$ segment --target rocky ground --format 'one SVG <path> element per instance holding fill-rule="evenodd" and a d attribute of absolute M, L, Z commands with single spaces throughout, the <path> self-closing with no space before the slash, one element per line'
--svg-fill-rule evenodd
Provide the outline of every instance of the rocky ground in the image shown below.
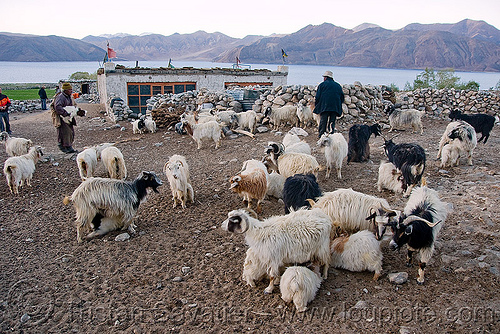
<path fill-rule="evenodd" d="M 100 105 L 86 105 L 89 115 L 77 121 L 75 149 L 104 142 L 123 142 L 117 145 L 124 154 L 130 181 L 142 170 L 155 171 L 165 182 L 159 194 L 151 193 L 139 209 L 136 217 L 137 233 L 125 241 L 114 241 L 121 231 L 113 232 L 99 239 L 77 244 L 73 207 L 61 204 L 63 197 L 71 194 L 80 182 L 74 156 L 58 153 L 55 132 L 48 112 L 10 114 L 14 135 L 31 139 L 45 148 L 45 159 L 38 164 L 31 187 L 24 187 L 18 196 L 11 195 L 4 179 L 0 180 L 0 280 L 0 333 L 82 333 L 123 332 L 127 333 L 250 332 L 293 333 L 297 332 L 386 333 L 436 332 L 441 333 L 498 333 L 500 329 L 499 269 L 500 245 L 499 237 L 500 189 L 500 132 L 496 125 L 487 144 L 479 144 L 474 154 L 474 165 L 443 169 L 434 161 L 440 137 L 449 121 L 424 117 L 424 135 L 401 132 L 396 142 L 417 142 L 428 152 L 428 163 L 425 174 L 430 187 L 438 190 L 442 199 L 454 206 L 438 237 L 435 253 L 427 268 L 425 286 L 416 285 L 417 267 L 405 267 L 406 251 L 393 252 L 388 249 L 388 239 L 382 241 L 384 275 L 376 283 L 371 280 L 372 272 L 355 273 L 333 268 L 307 312 L 298 314 L 282 301 L 278 292 L 271 295 L 264 295 L 265 281 L 252 288 L 242 283 L 241 274 L 246 248 L 243 236 L 227 233 L 219 227 L 229 211 L 241 206 L 241 200 L 228 190 L 228 180 L 240 170 L 243 160 L 261 157 L 267 141 L 283 139 L 274 133 L 257 134 L 255 140 L 245 136 L 234 139 L 224 138 L 221 149 L 215 150 L 211 144 L 198 151 L 191 138 L 163 129 L 154 134 L 133 135 L 130 124 L 123 122 L 118 127 L 103 118 Z M 379 161 L 384 158 L 381 138 L 371 139 L 372 162 L 344 165 L 342 180 L 318 178 L 324 192 L 351 186 L 354 190 L 385 197 L 394 208 L 402 209 L 407 201 L 388 192 L 378 193 L 376 183 Z M 172 208 L 170 191 L 162 170 L 165 162 L 173 154 L 183 154 L 188 159 L 196 201 L 185 209 Z M 275 198 L 264 201 L 262 217 L 283 213 L 282 205 Z M 399 286 L 390 283 L 386 274 L 405 271 L 409 274 L 408 282 Z M 313 147 L 317 135 L 314 129 L 308 129 L 310 135 L 304 139 Z M 349 125 L 339 120 L 338 127 L 346 137 Z M 324 165 L 324 155 L 316 148 L 313 153 Z M 103 166 L 99 166 L 97 176 L 106 176 Z M 0 159 L 8 158 L 2 148 Z"/>

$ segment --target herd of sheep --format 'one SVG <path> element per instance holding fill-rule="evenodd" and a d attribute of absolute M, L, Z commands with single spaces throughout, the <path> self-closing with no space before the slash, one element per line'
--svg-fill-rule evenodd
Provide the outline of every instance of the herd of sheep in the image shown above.
<path fill-rule="evenodd" d="M 353 271 L 374 271 L 373 279 L 377 281 L 382 271 L 382 256 L 380 241 L 389 227 L 392 231 L 391 249 L 397 249 L 407 243 L 409 265 L 413 261 L 413 253 L 420 253 L 417 283 L 424 284 L 424 270 L 434 250 L 434 241 L 450 210 L 450 204 L 441 201 L 436 191 L 427 187 L 423 174 L 426 161 L 425 151 L 416 143 L 395 144 L 391 139 L 384 139 L 384 147 L 388 161 L 381 161 L 377 185 L 379 190 L 387 189 L 408 198 L 406 206 L 402 211 L 392 209 L 385 199 L 346 189 L 322 193 L 317 182 L 318 174 L 324 169 L 312 154 L 311 146 L 299 138 L 300 130 L 299 125 L 306 126 L 315 121 L 310 107 L 300 104 L 268 109 L 261 118 L 253 111 L 237 113 L 231 111 L 213 112 L 186 112 L 181 118 L 178 130 L 189 134 L 201 150 L 203 141 L 213 141 L 216 148 L 220 147 L 225 128 L 236 128 L 253 135 L 257 124 L 265 118 L 278 130 L 289 124 L 293 127 L 281 142 L 269 142 L 262 156 L 244 162 L 240 171 L 230 179 L 229 189 L 242 198 L 246 208 L 230 211 L 221 228 L 229 232 L 243 234 L 248 247 L 243 265 L 242 279 L 251 286 L 264 277 L 270 278 L 265 292 L 270 294 L 278 283 L 284 301 L 294 303 L 298 311 L 305 311 L 309 302 L 314 299 L 323 279 L 327 278 L 329 265 Z M 76 156 L 76 160 L 82 183 L 64 200 L 64 204 L 73 203 L 76 211 L 77 242 L 120 229 L 135 231 L 133 219 L 141 202 L 145 200 L 149 189 L 156 191 L 163 181 L 153 172 L 142 172 L 134 181 L 128 181 L 124 157 L 113 143 L 105 143 L 86 148 Z M 472 164 L 472 154 L 477 143 L 476 132 L 482 133 L 485 144 L 494 123 L 490 115 L 464 115 L 455 111 L 450 117 L 457 118 L 447 126 L 441 138 L 438 155 L 442 167 L 458 165 L 460 156 L 467 156 L 468 164 Z M 351 127 L 348 140 L 340 133 L 324 134 L 317 142 L 317 146 L 323 148 L 326 165 L 326 179 L 334 167 L 338 180 L 342 177 L 342 163 L 347 157 L 347 163 L 368 161 L 370 155 L 368 142 L 371 135 L 382 136 L 381 127 L 377 123 L 370 126 L 357 124 Z M 14 138 L 3 132 L 0 136 L 9 157 L 4 164 L 4 173 L 11 192 L 16 195 L 25 184 L 30 186 L 37 162 L 43 153 L 30 139 Z M 187 158 L 174 153 L 164 165 L 164 173 L 168 180 L 174 207 L 180 204 L 184 210 L 189 203 L 194 203 L 194 193 Z M 421 112 L 416 110 L 399 110 L 389 106 L 388 113 L 391 130 L 409 127 L 422 133 Z M 284 214 L 259 219 L 264 199 L 270 196 L 280 198 L 284 204 Z M 133 123 L 133 133 L 156 132 L 156 126 L 151 119 L 141 118 Z M 107 170 L 109 178 L 93 177 L 99 160 Z"/>

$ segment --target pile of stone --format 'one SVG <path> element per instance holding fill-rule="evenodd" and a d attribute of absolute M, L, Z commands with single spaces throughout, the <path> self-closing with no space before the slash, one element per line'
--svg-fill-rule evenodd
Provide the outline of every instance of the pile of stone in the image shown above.
<path fill-rule="evenodd" d="M 352 84 L 346 84 L 342 86 L 345 96 L 345 100 L 342 107 L 344 116 L 346 121 L 361 117 L 362 118 L 373 112 L 379 113 L 382 109 L 382 90 L 380 86 L 362 85 L 359 81 Z M 253 110 L 257 112 L 264 112 L 267 107 L 280 107 L 286 105 L 299 103 L 306 104 L 310 101 L 314 101 L 316 93 L 316 87 L 308 85 L 294 85 L 292 86 L 279 86 L 265 91 L 254 104 Z"/>
<path fill-rule="evenodd" d="M 190 91 L 177 94 L 167 93 L 169 94 L 159 94 L 152 97 L 147 101 L 147 107 L 148 111 L 165 108 L 167 106 L 172 104 L 176 106 L 182 106 L 187 110 L 191 110 L 215 108 L 219 110 L 223 110 L 236 106 L 234 97 L 228 91 L 222 92 L 211 92 L 206 89 L 202 89 L 198 91 Z"/>
<path fill-rule="evenodd" d="M 436 116 L 448 115 L 451 109 L 459 109 L 468 113 L 490 113 L 499 114 L 500 106 L 500 91 L 478 91 L 466 90 L 444 89 L 421 89 L 413 91 L 401 92 L 396 93 L 396 102 L 401 104 L 402 108 L 425 110 L 429 114 Z"/>
<path fill-rule="evenodd" d="M 23 113 L 37 111 L 41 110 L 41 104 L 40 100 L 26 100 L 22 101 L 16 100 L 11 100 L 11 105 L 9 108 L 9 112 L 12 113 L 21 112 Z M 47 108 L 49 108 L 50 104 L 53 100 L 47 100 Z"/>
<path fill-rule="evenodd" d="M 110 107 L 108 110 L 107 115 L 111 121 L 115 122 L 126 120 L 130 118 L 134 118 L 133 116 L 134 114 L 123 99 L 120 98 L 113 95 L 112 94 L 107 102 Z M 139 117 L 137 113 L 135 113 L 135 118 Z"/>

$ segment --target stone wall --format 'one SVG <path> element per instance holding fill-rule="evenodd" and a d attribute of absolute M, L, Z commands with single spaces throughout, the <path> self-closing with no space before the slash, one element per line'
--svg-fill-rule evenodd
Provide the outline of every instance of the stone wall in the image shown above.
<path fill-rule="evenodd" d="M 459 109 L 468 113 L 488 113 L 494 115 L 499 115 L 500 111 L 500 90 L 477 91 L 448 89 L 421 89 L 419 90 L 404 92 L 398 92 L 395 94 L 396 102 L 401 104 L 402 108 L 425 110 L 427 114 L 431 114 L 437 116 L 447 115 L 453 109 Z"/>

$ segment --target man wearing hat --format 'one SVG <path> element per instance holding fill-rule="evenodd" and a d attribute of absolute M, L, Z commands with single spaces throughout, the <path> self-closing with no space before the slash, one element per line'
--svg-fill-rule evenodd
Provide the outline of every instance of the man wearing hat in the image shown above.
<path fill-rule="evenodd" d="M 73 117 L 71 124 L 61 121 L 59 116 L 69 116 L 69 113 L 64 110 L 64 107 L 69 106 L 73 106 L 72 93 L 72 87 L 70 83 L 65 82 L 62 86 L 62 92 L 55 96 L 54 104 L 54 108 L 56 113 L 56 117 L 59 117 L 56 128 L 57 128 L 58 138 L 58 145 L 60 150 L 65 153 L 77 153 L 77 151 L 73 149 L 72 145 L 74 140 L 74 131 L 73 126 L 75 126 L 76 122 Z"/>
<path fill-rule="evenodd" d="M 313 112 L 320 115 L 320 121 L 318 130 L 320 138 L 324 132 L 332 133 L 334 132 L 336 117 L 342 116 L 342 104 L 344 101 L 344 94 L 342 88 L 339 83 L 335 82 L 333 79 L 333 75 L 332 71 L 326 71 L 323 76 L 324 80 L 318 87 L 315 98 L 315 107 Z"/>

